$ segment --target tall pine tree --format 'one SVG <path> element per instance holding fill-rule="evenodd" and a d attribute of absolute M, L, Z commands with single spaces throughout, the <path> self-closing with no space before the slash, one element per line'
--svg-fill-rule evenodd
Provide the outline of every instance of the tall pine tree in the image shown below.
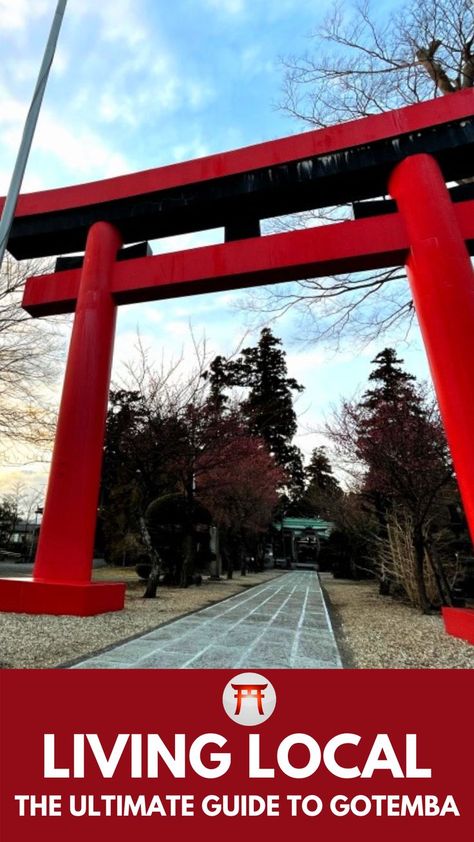
<path fill-rule="evenodd" d="M 342 489 L 333 473 L 331 464 L 326 453 L 325 447 L 314 447 L 308 466 L 304 469 L 305 481 L 305 489 L 302 495 L 290 508 L 290 514 L 299 517 L 321 517 L 331 520 L 335 501 L 343 494 Z"/>
<path fill-rule="evenodd" d="M 293 438 L 297 430 L 297 419 L 293 403 L 295 393 L 301 393 L 305 389 L 294 378 L 288 377 L 285 351 L 281 347 L 281 340 L 275 337 L 269 328 L 263 328 L 258 344 L 244 349 L 236 360 L 225 361 L 220 357 L 216 358 L 211 365 L 208 375 L 212 396 L 223 406 L 223 387 L 239 386 L 247 389 L 247 395 L 241 405 L 250 433 L 262 438 L 273 455 L 277 464 L 286 472 L 291 497 L 298 496 L 302 492 L 304 485 L 304 474 L 301 453 L 293 443 Z"/>
<path fill-rule="evenodd" d="M 370 410 L 378 410 L 383 403 L 394 406 L 401 400 L 407 401 L 415 412 L 419 402 L 414 385 L 416 379 L 401 368 L 402 360 L 398 358 L 394 349 L 386 348 L 372 360 L 372 364 L 376 366 L 369 376 L 369 383 L 376 384 L 364 393 L 361 405 Z"/>
<path fill-rule="evenodd" d="M 314 448 L 312 453 L 310 462 L 306 468 L 305 473 L 308 484 L 306 489 L 308 493 L 319 492 L 335 497 L 341 495 L 341 488 L 336 478 L 333 473 L 332 468 L 324 447 L 323 446 Z"/>
<path fill-rule="evenodd" d="M 367 467 L 363 490 L 373 501 L 383 527 L 388 514 L 396 510 L 408 513 L 413 532 L 412 538 L 416 562 L 415 576 L 420 607 L 425 611 L 430 608 L 425 579 L 426 574 L 425 559 L 429 560 L 437 581 L 442 601 L 450 601 L 449 587 L 442 568 L 430 551 L 430 534 L 434 526 L 436 510 L 444 491 L 452 482 L 453 475 L 445 438 L 438 414 L 424 397 L 413 376 L 403 370 L 394 350 L 387 347 L 372 360 L 375 367 L 368 379 L 371 385 L 354 411 L 356 453 Z"/>

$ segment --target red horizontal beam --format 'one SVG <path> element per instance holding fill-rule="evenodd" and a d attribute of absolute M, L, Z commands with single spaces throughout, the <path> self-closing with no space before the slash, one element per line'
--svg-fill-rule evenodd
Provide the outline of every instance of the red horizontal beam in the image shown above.
<path fill-rule="evenodd" d="M 112 292 L 118 304 L 133 303 L 248 287 L 339 273 L 363 271 L 403 264 L 409 247 L 408 237 L 400 214 L 391 214 L 252 239 L 118 262 L 113 267 Z M 80 269 L 29 278 L 25 290 L 23 306 L 33 316 L 50 315 L 74 311 L 79 285 Z M 465 240 L 474 240 L 474 199 L 453 206 Z"/>
<path fill-rule="evenodd" d="M 172 165 L 88 183 L 22 195 L 19 199 L 16 216 L 26 216 L 70 209 L 106 202 L 245 172 L 342 150 L 470 117 L 474 112 L 474 90 L 468 89 L 448 96 L 327 128 L 303 133 L 227 152 Z M 5 200 L 0 199 L 0 211 Z"/>

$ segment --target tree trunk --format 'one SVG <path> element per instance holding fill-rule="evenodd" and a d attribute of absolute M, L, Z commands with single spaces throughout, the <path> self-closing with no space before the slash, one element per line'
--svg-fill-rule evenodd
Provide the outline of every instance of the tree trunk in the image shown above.
<path fill-rule="evenodd" d="M 229 552 L 228 546 L 222 548 L 221 553 L 222 557 L 226 560 L 227 575 L 227 579 L 229 580 L 233 579 L 233 572 L 234 568 L 232 552 Z"/>
<path fill-rule="evenodd" d="M 213 580 L 218 580 L 221 578 L 222 566 L 219 531 L 216 526 L 212 526 L 210 531 L 211 533 L 211 548 L 213 545 L 215 558 L 211 562 L 210 569 L 212 572 L 210 578 Z"/>
<path fill-rule="evenodd" d="M 413 541 L 415 553 L 415 579 L 417 588 L 420 610 L 425 614 L 429 613 L 432 607 L 427 595 L 424 574 L 425 544 L 421 528 L 416 525 L 413 530 Z"/>
<path fill-rule="evenodd" d="M 391 585 L 391 581 L 389 577 L 386 573 L 385 557 L 382 555 L 382 561 L 380 574 L 379 585 L 379 594 L 385 596 L 390 595 Z"/>
<path fill-rule="evenodd" d="M 154 548 L 151 541 L 150 535 L 143 517 L 140 517 L 140 528 L 142 539 L 146 547 L 152 563 L 152 567 L 148 578 L 143 598 L 156 598 L 157 590 L 162 569 L 161 559 L 158 553 Z"/>
<path fill-rule="evenodd" d="M 390 595 L 391 587 L 391 582 L 389 578 L 385 576 L 380 579 L 379 584 L 379 595 L 386 596 Z"/>
<path fill-rule="evenodd" d="M 189 530 L 184 537 L 184 549 L 183 562 L 181 570 L 180 588 L 187 588 L 194 571 L 194 543 L 192 531 L 191 532 L 192 527 L 190 525 Z"/>
<path fill-rule="evenodd" d="M 194 495 L 194 474 L 191 472 L 188 478 L 186 489 L 186 519 L 185 526 L 183 562 L 181 572 L 180 587 L 187 588 L 194 572 L 195 553 L 193 523 Z"/>
<path fill-rule="evenodd" d="M 436 582 L 442 605 L 452 607 L 453 604 L 452 599 L 450 586 L 442 566 L 430 542 L 426 539 L 426 555 L 432 569 Z"/>
<path fill-rule="evenodd" d="M 145 591 L 143 595 L 144 599 L 152 598 L 156 598 L 157 590 L 159 582 L 160 570 L 159 566 L 155 563 L 153 563 L 147 582 Z"/>

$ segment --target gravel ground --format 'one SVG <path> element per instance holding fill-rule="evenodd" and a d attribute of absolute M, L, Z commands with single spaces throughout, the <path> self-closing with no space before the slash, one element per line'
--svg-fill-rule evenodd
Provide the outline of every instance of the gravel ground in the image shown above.
<path fill-rule="evenodd" d="M 204 580 L 201 587 L 159 589 L 157 600 L 142 600 L 143 584 L 139 582 L 133 570 L 104 568 L 94 572 L 94 580 L 125 580 L 127 584 L 126 606 L 124 611 L 84 618 L 6 614 L 0 613 L 0 668 L 52 668 L 61 666 L 157 627 L 187 613 L 198 610 L 284 573 L 280 571 L 267 571 L 242 577 L 238 573 L 233 580 Z M 379 595 L 375 582 L 335 580 L 323 573 L 321 579 L 329 603 L 330 611 L 345 668 L 437 668 L 474 669 L 474 646 L 445 634 L 441 617 L 421 615 L 408 606 Z"/>
<path fill-rule="evenodd" d="M 160 588 L 156 599 L 142 600 L 144 584 L 139 581 L 134 570 L 103 568 L 94 572 L 94 581 L 113 580 L 127 582 L 126 604 L 123 611 L 88 617 L 55 616 L 0 613 L 0 668 L 55 668 L 101 650 L 120 641 L 131 638 L 172 620 L 184 614 L 195 611 L 280 575 L 282 571 L 270 570 L 241 577 L 238 572 L 232 580 L 222 579 L 218 581 L 205 579 L 200 587 L 193 586 L 186 589 L 172 588 Z"/>
<path fill-rule="evenodd" d="M 390 669 L 474 669 L 474 646 L 445 633 L 441 616 L 421 615 L 409 606 L 379 595 L 376 583 L 369 581 L 353 581 L 332 579 L 331 575 L 323 574 L 321 580 L 325 593 L 329 600 L 334 628 L 345 668 Z"/>

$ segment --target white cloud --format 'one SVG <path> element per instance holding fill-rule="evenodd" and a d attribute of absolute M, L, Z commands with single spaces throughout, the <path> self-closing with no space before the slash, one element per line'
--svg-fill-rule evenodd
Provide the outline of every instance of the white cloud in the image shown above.
<path fill-rule="evenodd" d="M 144 322 L 150 322 L 153 324 L 159 324 L 163 322 L 164 316 L 161 310 L 156 305 L 146 305 L 141 308 L 141 317 Z"/>
<path fill-rule="evenodd" d="M 185 95 L 190 107 L 194 110 L 198 110 L 211 101 L 216 96 L 214 89 L 206 82 L 199 81 L 199 82 L 188 80 L 183 86 Z"/>
<path fill-rule="evenodd" d="M 136 102 L 130 97 L 119 99 L 110 89 L 102 93 L 97 104 L 98 111 L 97 112 L 98 117 L 105 123 L 112 123 L 118 121 L 133 127 L 137 127 L 140 122 L 140 117 L 137 111 Z M 87 99 L 89 96 L 88 92 L 82 91 L 82 95 Z"/>
<path fill-rule="evenodd" d="M 170 320 L 151 331 L 146 331 L 146 326 L 141 323 L 139 333 L 142 346 L 148 354 L 148 359 L 157 372 L 166 377 L 172 372 L 172 381 L 178 381 L 191 375 L 196 369 L 196 355 L 188 322 L 174 322 Z M 114 363 L 112 375 L 112 383 L 125 385 L 129 380 L 127 373 L 127 365 L 138 363 L 139 357 L 137 349 L 137 330 L 120 330 L 121 313 L 119 315 L 119 327 L 115 344 Z M 194 332 L 198 345 L 201 340 L 201 333 Z M 134 315 L 138 315 L 138 306 Z"/>
<path fill-rule="evenodd" d="M 10 86 L 13 84 L 21 84 L 25 82 L 34 82 L 37 77 L 39 69 L 39 63 L 36 59 L 22 56 L 21 58 L 17 56 L 13 59 L 3 59 L 4 67 L 4 76 L 8 81 Z"/>
<path fill-rule="evenodd" d="M 331 356 L 323 349 L 318 347 L 299 352 L 292 352 L 287 355 L 287 364 L 290 375 L 297 378 L 303 374 L 312 373 L 316 374 L 318 368 L 329 363 Z"/>
<path fill-rule="evenodd" d="M 173 321 L 169 321 L 164 324 L 164 330 L 168 334 L 170 334 L 174 337 L 179 338 L 188 337 L 190 329 L 189 324 L 184 321 L 177 320 Z"/>
<path fill-rule="evenodd" d="M 147 39 L 147 29 L 143 22 L 145 18 L 145 7 L 141 0 L 93 0 L 80 0 L 80 2 L 74 2 L 69 5 L 67 13 L 72 19 L 81 19 L 85 17 L 94 17 L 98 20 L 100 27 L 100 40 L 114 42 L 120 41 L 130 48 L 135 48 Z"/>
<path fill-rule="evenodd" d="M 43 107 L 38 122 L 32 146 L 32 155 L 39 153 L 48 157 L 42 159 L 43 164 L 49 159 L 51 163 L 51 169 L 57 172 L 58 183 L 64 183 L 64 178 L 78 180 L 106 177 L 124 173 L 130 170 L 130 164 L 122 153 L 116 149 L 101 136 L 89 128 L 67 121 L 67 116 L 63 119 L 49 108 Z M 6 89 L 0 89 L 0 97 L 2 101 L 2 109 L 0 113 L 0 143 L 4 151 L 8 149 L 11 153 L 9 162 L 12 170 L 28 107 L 23 100 L 8 93 Z M 28 190 L 55 185 L 44 183 L 44 167 L 31 174 L 27 170 L 24 186 L 28 183 Z M 60 170 L 58 163 L 68 170 L 66 174 Z M 8 174 L 8 166 L 4 166 L 4 172 Z M 8 183 L 12 171 L 7 176 Z"/>
<path fill-rule="evenodd" d="M 56 49 L 53 66 L 52 67 L 52 74 L 61 76 L 66 73 L 70 65 L 71 58 L 69 52 L 59 43 Z"/>
<path fill-rule="evenodd" d="M 209 148 L 199 137 L 192 140 L 173 145 L 170 150 L 170 160 L 173 162 L 180 162 L 209 155 Z"/>
<path fill-rule="evenodd" d="M 261 73 L 275 73 L 275 63 L 266 59 L 260 44 L 250 44 L 240 53 L 240 61 L 242 73 L 251 78 Z"/>
<path fill-rule="evenodd" d="M 198 112 L 210 102 L 215 95 L 214 88 L 205 81 L 197 81 L 183 77 L 175 66 L 174 60 L 170 57 L 161 60 L 154 65 L 149 65 L 146 52 L 139 61 L 124 62 L 123 66 L 109 78 L 102 91 L 99 101 L 98 116 L 106 122 L 121 121 L 135 127 L 142 125 L 147 121 L 156 120 L 157 116 L 163 113 L 171 113 L 181 109 Z M 88 98 L 95 101 L 96 91 L 91 87 L 88 93 Z M 197 155 L 207 154 L 205 146 L 201 143 Z"/>
<path fill-rule="evenodd" d="M 12 94 L 7 87 L 2 85 L 0 88 L 0 99 L 2 103 L 2 107 L 0 111 L 0 139 L 3 147 L 17 148 L 21 131 L 27 114 L 27 106 L 23 99 Z"/>
<path fill-rule="evenodd" d="M 72 173 L 77 181 L 83 179 L 103 178 L 125 173 L 130 169 L 129 162 L 120 152 L 116 150 L 101 137 L 90 129 L 75 125 L 68 125 L 50 111 L 45 109 L 42 113 L 39 121 L 35 138 L 35 149 L 52 156 Z"/>
<path fill-rule="evenodd" d="M 178 107 L 180 100 L 180 83 L 177 76 L 169 75 L 164 78 L 160 78 L 155 89 L 150 88 L 146 91 L 142 91 L 141 96 L 142 104 L 149 103 L 155 112 L 158 109 L 162 111 L 171 111 Z"/>
<path fill-rule="evenodd" d="M 95 78 L 81 88 L 73 103 L 76 109 L 92 108 L 96 118 L 106 123 L 122 123 L 134 128 L 153 122 L 164 113 L 168 114 L 181 110 L 199 112 L 215 97 L 215 89 L 209 79 L 196 77 L 184 72 L 181 63 L 156 31 L 153 38 L 142 39 L 138 48 L 133 43 L 125 42 L 120 48 L 120 61 L 111 62 L 101 80 L 99 99 Z"/>
<path fill-rule="evenodd" d="M 0 468 L 0 496 L 14 494 L 21 485 L 22 491 L 27 495 L 38 493 L 43 496 L 49 472 L 49 464 L 43 463 L 33 466 L 23 466 L 8 468 Z"/>
<path fill-rule="evenodd" d="M 166 253 L 187 250 L 203 246 L 222 243 L 223 239 L 223 229 L 210 229 L 212 230 L 202 231 L 186 234 L 162 238 L 158 240 L 153 241 L 153 249 L 155 253 Z"/>
<path fill-rule="evenodd" d="M 31 25 L 31 20 L 40 17 L 47 12 L 51 10 L 51 3 L 47 0 L 0 0 L 0 31 L 20 31 L 25 30 Z"/>

